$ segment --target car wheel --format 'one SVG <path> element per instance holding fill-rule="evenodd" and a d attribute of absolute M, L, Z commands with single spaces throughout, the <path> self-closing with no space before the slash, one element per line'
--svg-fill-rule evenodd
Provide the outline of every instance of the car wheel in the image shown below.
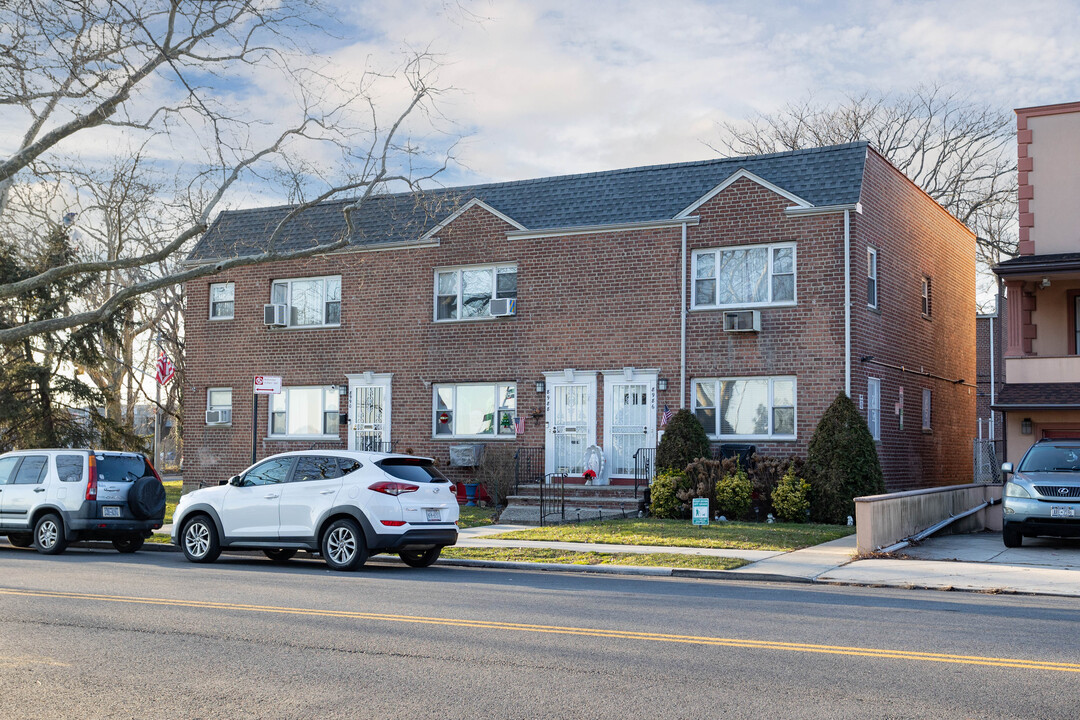
<path fill-rule="evenodd" d="M 22 548 L 28 548 L 32 546 L 34 541 L 34 535 L 31 533 L 12 533 L 7 536 L 7 540 L 12 546 Z"/>
<path fill-rule="evenodd" d="M 131 537 L 119 538 L 112 540 L 113 547 L 119 552 L 124 554 L 128 554 L 136 552 L 144 545 L 145 539 L 136 535 Z"/>
<path fill-rule="evenodd" d="M 402 561 L 411 567 L 418 568 L 427 567 L 433 564 L 439 557 L 441 553 L 442 547 L 436 547 L 422 551 L 403 551 L 398 554 Z"/>
<path fill-rule="evenodd" d="M 322 554 L 328 566 L 333 570 L 344 571 L 356 570 L 366 562 L 368 555 L 368 551 L 360 528 L 356 522 L 350 519 L 341 519 L 332 523 L 324 532 L 321 544 Z"/>
<path fill-rule="evenodd" d="M 64 531 L 62 521 L 57 515 L 51 513 L 41 516 L 35 525 L 34 536 L 34 544 L 38 552 L 47 555 L 54 555 L 63 552 L 68 543 Z"/>
<path fill-rule="evenodd" d="M 195 563 L 209 563 L 214 561 L 219 557 L 221 550 L 219 540 L 213 523 L 209 517 L 204 515 L 199 515 L 189 520 L 185 525 L 180 537 L 181 547 L 187 559 Z"/>
<path fill-rule="evenodd" d="M 1003 527 L 1003 542 L 1006 548 L 1017 548 L 1022 546 L 1023 537 L 1020 528 L 1014 524 L 1010 523 L 1006 523 Z"/>
<path fill-rule="evenodd" d="M 270 559 L 276 563 L 285 563 L 292 559 L 296 555 L 297 551 L 296 549 L 267 549 L 263 550 L 264 554 Z"/>

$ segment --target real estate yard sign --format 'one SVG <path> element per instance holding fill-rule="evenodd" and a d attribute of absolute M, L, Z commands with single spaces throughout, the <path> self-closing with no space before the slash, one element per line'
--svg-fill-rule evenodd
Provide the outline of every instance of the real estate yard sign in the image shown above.
<path fill-rule="evenodd" d="M 694 498 L 692 502 L 692 517 L 694 525 L 709 525 L 709 502 L 708 498 Z"/>

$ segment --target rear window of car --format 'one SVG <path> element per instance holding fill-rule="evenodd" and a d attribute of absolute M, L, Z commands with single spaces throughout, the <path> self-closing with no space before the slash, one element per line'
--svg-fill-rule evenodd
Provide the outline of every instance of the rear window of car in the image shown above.
<path fill-rule="evenodd" d="M 1024 458 L 1019 469 L 1020 472 L 1080 472 L 1080 447 L 1074 446 L 1046 445 L 1037 445 L 1032 447 Z"/>
<path fill-rule="evenodd" d="M 153 476 L 153 472 L 147 460 L 140 455 L 97 455 L 95 459 L 98 478 L 98 482 L 132 482 L 144 476 Z"/>
<path fill-rule="evenodd" d="M 440 473 L 431 460 L 411 458 L 388 458 L 376 463 L 386 473 L 398 479 L 411 482 L 424 483 L 449 483 L 448 479 Z"/>
<path fill-rule="evenodd" d="M 84 457 L 81 455 L 56 455 L 55 460 L 57 475 L 62 482 L 81 482 L 83 478 L 84 462 Z"/>

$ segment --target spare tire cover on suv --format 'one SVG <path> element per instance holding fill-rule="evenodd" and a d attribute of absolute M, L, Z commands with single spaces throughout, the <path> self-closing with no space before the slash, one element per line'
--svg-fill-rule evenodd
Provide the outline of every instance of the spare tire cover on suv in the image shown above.
<path fill-rule="evenodd" d="M 156 477 L 146 476 L 134 481 L 128 493 L 128 503 L 131 511 L 138 519 L 147 519 L 163 517 L 166 504 L 166 494 L 162 484 Z"/>

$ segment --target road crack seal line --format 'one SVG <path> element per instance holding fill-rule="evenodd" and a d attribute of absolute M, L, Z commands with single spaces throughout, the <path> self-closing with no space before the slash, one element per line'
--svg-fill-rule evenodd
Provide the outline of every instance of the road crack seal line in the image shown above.
<path fill-rule="evenodd" d="M 0 595 L 36 597 L 220 610 L 239 612 L 264 613 L 447 626 L 456 627 L 660 642 L 839 655 L 891 659 L 1080 673 L 1080 663 L 948 654 L 927 652 L 758 640 L 626 631 L 609 629 L 543 625 L 453 618 L 445 618 L 309 608 L 300 608 L 144 597 L 104 595 L 56 591 L 41 591 L 0 588 Z"/>

